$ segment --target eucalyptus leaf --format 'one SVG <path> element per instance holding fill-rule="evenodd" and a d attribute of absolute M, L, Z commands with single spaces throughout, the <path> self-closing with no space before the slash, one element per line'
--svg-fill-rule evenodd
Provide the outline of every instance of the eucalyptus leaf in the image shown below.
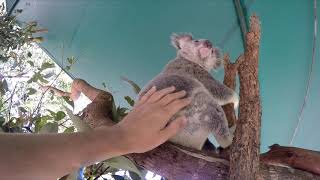
<path fill-rule="evenodd" d="M 124 97 L 124 98 L 131 107 L 133 107 L 135 102 L 131 97 L 127 96 Z"/>
<path fill-rule="evenodd" d="M 75 130 L 74 126 L 70 126 L 72 127 L 68 127 L 68 128 L 64 130 L 64 133 L 70 133 L 75 132 Z"/>
<path fill-rule="evenodd" d="M 46 69 L 55 67 L 56 66 L 52 63 L 48 62 L 44 62 L 41 66 L 39 70 L 42 71 Z"/>
<path fill-rule="evenodd" d="M 66 96 L 62 97 L 65 102 L 72 106 L 73 109 L 74 107 L 74 102 L 70 100 L 70 98 Z"/>
<path fill-rule="evenodd" d="M 8 87 L 7 81 L 5 80 L 1 81 L 0 82 L 0 93 L 3 95 L 9 90 Z"/>
<path fill-rule="evenodd" d="M 121 76 L 120 79 L 132 86 L 133 89 L 136 94 L 140 94 L 139 93 L 141 90 L 142 89 L 138 86 L 140 85 L 138 85 L 133 81 L 128 79 L 128 78 Z"/>
<path fill-rule="evenodd" d="M 118 117 L 120 117 L 118 113 L 117 108 L 114 101 L 112 103 L 112 118 L 115 122 L 119 122 L 120 120 L 120 118 Z"/>
<path fill-rule="evenodd" d="M 30 95 L 32 95 L 36 93 L 38 91 L 36 89 L 32 88 L 28 88 L 27 90 L 27 94 Z"/>
<path fill-rule="evenodd" d="M 59 111 L 55 114 L 54 119 L 54 120 L 59 121 L 63 119 L 66 115 L 63 111 Z"/>
<path fill-rule="evenodd" d="M 54 123 L 48 123 L 43 126 L 40 130 L 39 133 L 58 133 L 58 123 L 56 122 L 52 122 Z"/>
<path fill-rule="evenodd" d="M 27 61 L 27 63 L 29 63 L 33 68 L 34 66 L 34 62 L 30 61 Z"/>
<path fill-rule="evenodd" d="M 142 180 L 144 178 L 136 166 L 132 161 L 127 158 L 123 156 L 118 156 L 104 161 L 105 164 L 114 168 L 126 170 L 130 171 L 137 174 Z"/>

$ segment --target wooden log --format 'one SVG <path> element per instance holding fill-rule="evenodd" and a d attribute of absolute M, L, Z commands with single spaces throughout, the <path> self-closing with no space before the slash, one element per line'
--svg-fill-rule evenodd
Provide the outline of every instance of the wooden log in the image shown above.
<path fill-rule="evenodd" d="M 295 168 L 314 173 L 315 174 L 320 175 L 320 152 L 293 147 L 289 147 L 281 146 L 277 144 L 273 144 L 275 145 L 270 146 L 270 150 L 268 152 L 261 155 L 261 161 L 262 161 L 269 164 L 279 165 L 283 166 L 283 165 Z"/>
<path fill-rule="evenodd" d="M 140 154 L 132 154 L 126 155 L 129 159 L 133 160 L 137 165 L 149 170 L 166 178 L 172 180 L 224 180 L 228 179 L 229 167 L 229 161 L 220 157 L 220 156 L 211 151 L 201 151 L 193 150 L 175 145 L 168 142 L 148 152 Z M 261 178 L 269 180 L 320 180 L 320 176 L 304 171 L 296 169 L 265 164 L 261 162 L 260 170 Z"/>

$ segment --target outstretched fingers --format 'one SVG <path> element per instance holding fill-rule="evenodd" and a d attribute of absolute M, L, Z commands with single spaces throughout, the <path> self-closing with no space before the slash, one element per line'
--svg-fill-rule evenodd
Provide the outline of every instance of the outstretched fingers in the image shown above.
<path fill-rule="evenodd" d="M 156 87 L 154 85 L 152 88 L 148 90 L 146 94 L 145 94 L 141 97 L 139 99 L 138 103 L 135 105 L 137 106 L 142 104 L 146 102 L 156 91 Z"/>
<path fill-rule="evenodd" d="M 181 91 L 169 94 L 162 98 L 159 102 L 161 105 L 165 106 L 172 102 L 173 101 L 177 99 L 183 98 L 186 94 L 186 91 L 182 90 L 184 91 Z"/>
<path fill-rule="evenodd" d="M 186 98 L 182 99 L 176 99 L 170 103 L 166 106 L 165 107 L 166 111 L 167 109 L 168 115 L 171 117 L 172 116 L 188 105 L 191 103 L 191 99 L 189 98 Z"/>
<path fill-rule="evenodd" d="M 175 91 L 175 87 L 174 86 L 170 86 L 172 87 L 165 88 L 154 93 L 147 101 L 147 102 L 151 102 L 152 103 L 156 102 L 168 94 L 169 94 Z"/>

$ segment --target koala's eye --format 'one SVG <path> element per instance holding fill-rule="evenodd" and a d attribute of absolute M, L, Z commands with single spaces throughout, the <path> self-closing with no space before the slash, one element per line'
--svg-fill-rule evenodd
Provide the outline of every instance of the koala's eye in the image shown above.
<path fill-rule="evenodd" d="M 198 43 L 200 41 L 198 40 L 194 40 L 195 43 Z"/>

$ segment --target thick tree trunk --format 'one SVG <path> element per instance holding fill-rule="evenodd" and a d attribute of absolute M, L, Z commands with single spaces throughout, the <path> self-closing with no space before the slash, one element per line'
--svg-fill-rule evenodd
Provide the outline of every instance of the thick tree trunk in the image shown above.
<path fill-rule="evenodd" d="M 255 180 L 259 179 L 259 165 L 260 143 L 261 110 L 259 89 L 258 72 L 260 33 L 260 23 L 258 17 L 254 15 L 250 20 L 250 30 L 247 34 L 246 48 L 244 56 L 245 60 L 240 63 L 238 69 L 240 84 L 240 99 L 239 116 L 235 135 L 231 149 L 230 160 L 230 180 Z"/>
<path fill-rule="evenodd" d="M 142 167 L 158 174 L 171 180 L 224 180 L 228 179 L 229 169 L 229 160 L 220 158 L 218 155 L 211 151 L 199 151 L 193 150 L 168 143 L 165 143 L 157 148 L 148 152 L 141 154 L 130 154 L 126 156 L 138 165 Z M 301 170 L 284 167 L 269 165 L 261 163 L 260 170 L 261 178 L 269 180 L 320 180 L 320 176 Z M 242 179 L 246 180 L 246 178 Z"/>

